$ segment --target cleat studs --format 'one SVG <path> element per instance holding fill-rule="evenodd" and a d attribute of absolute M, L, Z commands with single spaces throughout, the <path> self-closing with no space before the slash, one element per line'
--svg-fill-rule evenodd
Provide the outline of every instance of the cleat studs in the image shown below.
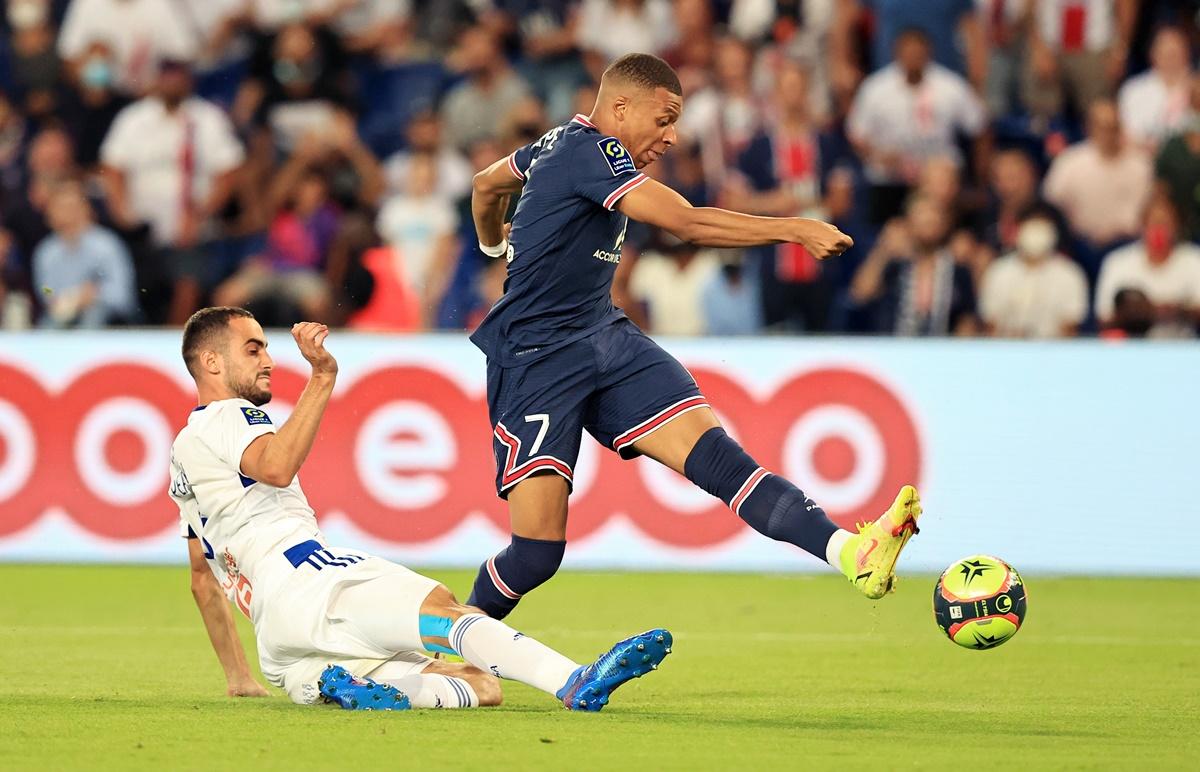
<path fill-rule="evenodd" d="M 588 704 L 586 700 L 580 700 L 579 703 L 579 707 L 586 708 Z"/>
<path fill-rule="evenodd" d="M 651 667 L 652 670 L 657 670 L 658 668 L 658 664 L 652 664 Z"/>
<path fill-rule="evenodd" d="M 670 653 L 672 652 L 672 648 L 670 647 L 666 647 L 665 650 L 665 652 L 669 654 Z"/>
<path fill-rule="evenodd" d="M 660 634 L 656 636 L 655 641 L 659 643 L 663 643 L 665 639 L 663 635 Z"/>
<path fill-rule="evenodd" d="M 628 660 L 625 658 L 621 658 L 618 663 L 620 666 L 624 667 L 628 665 Z"/>
<path fill-rule="evenodd" d="M 638 643 L 637 646 L 637 650 L 640 651 L 644 651 L 645 647 L 646 646 L 642 643 Z"/>
<path fill-rule="evenodd" d="M 643 655 L 642 660 L 643 663 L 649 662 L 651 658 L 649 654 L 645 654 L 647 655 Z"/>

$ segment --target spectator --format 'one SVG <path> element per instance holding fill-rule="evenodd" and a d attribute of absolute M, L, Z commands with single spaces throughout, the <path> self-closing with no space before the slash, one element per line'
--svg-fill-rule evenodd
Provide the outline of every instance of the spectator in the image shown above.
<path fill-rule="evenodd" d="M 470 193 L 473 174 L 470 163 L 462 153 L 442 141 L 442 125 L 436 113 L 428 110 L 413 117 L 406 130 L 407 148 L 389 157 L 384 166 L 386 190 L 391 195 L 401 194 L 407 189 L 409 173 L 414 157 L 430 155 L 436 159 L 437 194 L 453 201 Z"/>
<path fill-rule="evenodd" d="M 716 45 L 716 34 L 713 4 L 707 0 L 675 0 L 673 5 L 677 34 L 675 43 L 662 57 L 674 67 L 679 77 L 684 94 L 696 95 L 712 84 L 713 55 Z M 770 12 L 773 17 L 775 9 L 773 5 Z"/>
<path fill-rule="evenodd" d="M 109 213 L 121 229 L 132 230 L 141 224 L 149 224 L 153 244 L 163 251 L 150 284 L 169 283 L 171 299 L 167 315 L 168 323 L 182 324 L 199 304 L 203 287 L 213 278 L 204 246 L 217 236 L 215 216 L 224 208 L 234 190 L 235 174 L 245 155 L 228 119 L 217 106 L 191 95 L 192 79 L 186 63 L 163 60 L 156 93 L 134 103 L 120 113 L 100 149 Z"/>
<path fill-rule="evenodd" d="M 588 79 L 577 48 L 579 12 L 577 3 L 572 0 L 494 0 L 499 16 L 498 24 L 502 29 L 516 31 L 523 62 L 520 72 L 537 96 L 546 106 L 546 110 L 555 124 L 563 122 L 573 116 L 572 101 L 576 89 Z"/>
<path fill-rule="evenodd" d="M 466 152 L 472 144 L 482 139 L 497 136 L 499 132 L 498 122 L 529 94 L 528 86 L 512 69 L 504 58 L 497 39 L 491 31 L 482 26 L 475 26 L 463 33 L 456 50 L 451 53 L 451 62 L 467 79 L 449 92 L 442 107 L 442 123 L 446 130 L 449 142 L 460 151 Z"/>
<path fill-rule="evenodd" d="M 938 64 L 930 62 L 930 47 L 926 35 L 918 30 L 909 30 L 896 37 L 895 62 L 866 78 L 856 96 L 847 121 L 847 133 L 864 164 L 866 177 L 871 186 L 870 216 L 873 222 L 884 222 L 896 212 L 927 159 L 942 156 L 962 159 L 956 140 L 960 133 L 978 138 L 985 126 L 982 104 L 962 77 Z"/>
<path fill-rule="evenodd" d="M 1200 74 L 1192 79 L 1190 109 L 1181 127 L 1181 131 L 1163 144 L 1155 161 L 1155 175 L 1175 205 L 1183 220 L 1183 237 L 1193 240 L 1200 239 Z"/>
<path fill-rule="evenodd" d="M 943 67 L 968 78 L 979 90 L 983 89 L 987 65 L 987 41 L 973 0 L 923 0 L 915 3 L 910 0 L 839 0 L 833 26 L 833 38 L 830 51 L 833 60 L 830 67 L 837 88 L 846 93 L 856 87 L 861 77 L 859 63 L 862 59 L 856 49 L 856 34 L 866 10 L 872 11 L 872 49 L 869 56 L 869 65 L 873 71 L 885 67 L 903 36 L 916 31 L 926 40 L 934 61 Z"/>
<path fill-rule="evenodd" d="M 987 44 L 987 73 L 983 93 L 990 114 L 996 117 L 1003 117 L 1019 111 L 1018 93 L 1025 50 L 1025 34 L 1034 0 L 974 0 Z"/>
<path fill-rule="evenodd" d="M 1180 29 L 1167 27 L 1156 32 L 1150 54 L 1151 69 L 1128 80 L 1121 86 L 1118 97 L 1121 121 L 1129 138 L 1134 142 L 1152 151 L 1165 139 L 1180 129 L 1189 112 L 1189 100 L 1191 88 L 1191 55 L 1187 38 Z"/>
<path fill-rule="evenodd" d="M 727 37 L 718 40 L 715 52 L 714 84 L 689 98 L 687 111 L 682 115 L 678 129 L 683 142 L 698 142 L 701 150 L 707 184 L 715 190 L 720 187 L 729 168 L 759 130 L 762 123 L 763 104 L 752 83 L 753 53 L 747 44 L 734 38 Z"/>
<path fill-rule="evenodd" d="M 124 245 L 114 233 L 94 223 L 90 206 L 79 183 L 62 183 L 51 193 L 47 213 L 52 233 L 38 245 L 33 258 L 34 284 L 45 296 L 46 312 L 41 319 L 44 326 L 97 328 L 117 322 L 130 322 L 137 311 L 132 260 Z"/>
<path fill-rule="evenodd" d="M 583 53 L 590 73 L 596 80 L 610 62 L 628 53 L 639 52 L 660 55 L 666 52 L 678 38 L 671 5 L 668 0 L 582 0 L 578 25 L 578 44 Z"/>
<path fill-rule="evenodd" d="M 1155 306 L 1155 324 L 1152 334 L 1158 337 L 1192 337 L 1200 316 L 1200 247 L 1179 240 L 1178 214 L 1167 198 L 1156 198 L 1145 209 L 1141 239 L 1114 251 L 1106 257 L 1102 265 L 1096 291 L 1096 314 L 1103 325 L 1108 326 L 1115 322 L 1115 297 L 1122 289 L 1138 289 L 1144 293 Z"/>
<path fill-rule="evenodd" d="M 0 330 L 13 330 L 28 329 L 32 320 L 32 304 L 24 277 L 18 276 L 18 252 L 11 234 L 6 230 L 0 227 Z"/>
<path fill-rule="evenodd" d="M 1085 266 L 1093 276 L 1099 255 L 1104 254 L 1111 246 L 1136 234 L 1139 226 L 1139 215 L 1151 192 L 1153 177 L 1151 160 L 1143 150 L 1123 140 L 1117 109 L 1112 100 L 1098 100 L 1088 110 L 1087 139 L 1064 150 L 1052 163 L 1043 185 L 1044 198 L 1062 212 L 1074 236 L 1083 242 L 1076 248 Z"/>
<path fill-rule="evenodd" d="M 1022 100 L 1029 111 L 1044 121 L 1060 115 L 1068 102 L 1082 116 L 1096 100 L 1112 96 L 1116 85 L 1124 75 L 1136 16 L 1136 0 L 1040 0 L 1033 4 L 1033 18 L 1022 88 Z"/>
<path fill-rule="evenodd" d="M 349 73 L 344 61 L 344 54 L 336 38 L 326 28 L 313 29 L 299 22 L 282 27 L 274 37 L 265 37 L 258 47 L 250 67 L 250 76 L 243 84 L 235 100 L 233 115 L 238 124 L 269 128 L 278 151 L 286 157 L 304 135 L 325 129 L 339 110 L 348 108 L 351 103 Z"/>
<path fill-rule="evenodd" d="M 629 289 L 632 299 L 643 306 L 648 323 L 648 331 L 654 334 L 673 335 L 700 335 L 706 330 L 702 301 L 703 293 L 714 277 L 720 263 L 718 253 L 711 249 L 703 249 L 681 241 L 668 233 L 660 232 L 652 248 L 641 254 L 634 264 L 630 278 Z"/>
<path fill-rule="evenodd" d="M 62 67 L 55 48 L 55 30 L 49 0 L 9 0 L 7 18 L 12 31 L 10 55 L 15 84 L 25 114 L 36 120 L 43 120 L 52 116 L 58 108 L 57 89 Z"/>
<path fill-rule="evenodd" d="M 339 0 L 332 4 L 336 13 L 330 20 L 331 25 L 342 41 L 347 51 L 353 54 L 372 56 L 377 62 L 392 63 L 402 60 L 408 53 L 411 37 L 411 24 L 412 0 Z"/>
<path fill-rule="evenodd" d="M 851 288 L 851 297 L 856 303 L 874 305 L 877 331 L 909 336 L 969 335 L 976 331 L 974 290 L 970 272 L 967 267 L 956 262 L 947 245 L 949 223 L 946 214 L 927 198 L 917 197 L 908 202 L 905 216 L 887 223 L 875 246 L 855 276 Z"/>
<path fill-rule="evenodd" d="M 174 3 L 169 0 L 73 0 L 68 8 L 58 40 L 58 51 L 76 73 L 80 72 L 87 56 L 95 43 L 105 44 L 113 53 L 113 82 L 119 91 L 138 98 L 154 89 L 159 64 L 163 59 L 190 62 L 199 54 L 199 42 Z"/>
<path fill-rule="evenodd" d="M 31 256 L 37 245 L 50 233 L 45 214 L 51 191 L 61 184 L 77 177 L 78 173 L 70 138 L 63 128 L 49 127 L 38 132 L 30 142 L 26 159 L 26 185 L 23 192 L 8 199 L 4 217 L 5 226 L 15 243 L 19 254 Z"/>
<path fill-rule="evenodd" d="M 756 46 L 759 51 L 756 77 L 765 78 L 761 90 L 768 90 L 780 64 L 787 59 L 803 61 L 809 70 L 813 114 L 824 116 L 829 115 L 831 104 L 828 69 L 831 34 L 837 12 L 835 0 L 734 0 L 730 9 L 729 28 L 735 36 Z M 693 34 L 685 29 L 681 37 L 685 40 Z M 844 115 L 844 108 L 837 114 Z"/>
<path fill-rule="evenodd" d="M 1039 173 L 1032 158 L 1022 150 L 1010 149 L 999 152 L 993 157 L 990 167 L 990 204 L 984 216 L 983 242 L 990 248 L 1001 255 L 1015 249 L 1022 215 L 1039 203 Z"/>
<path fill-rule="evenodd" d="M 266 306 L 264 324 L 289 325 L 300 318 L 323 321 L 330 317 L 332 297 L 329 287 L 323 275 L 330 249 L 342 224 L 342 214 L 331 199 L 327 179 L 309 160 L 318 152 L 307 148 L 316 139 L 307 139 L 272 185 L 271 207 L 274 214 L 268 231 L 266 253 L 250 260 L 236 273 L 218 287 L 213 296 L 215 305 Z"/>
<path fill-rule="evenodd" d="M 69 89 L 64 91 L 60 113 L 72 138 L 80 165 L 91 170 L 100 161 L 100 148 L 118 114 L 130 104 L 130 99 L 117 91 L 115 56 L 112 49 L 105 42 L 93 42 L 84 52 L 69 78 Z"/>
<path fill-rule="evenodd" d="M 760 131 L 738 157 L 737 167 L 748 184 L 732 181 L 723 192 L 726 202 L 734 209 L 758 215 L 826 217 L 822 196 L 825 174 L 837 160 L 831 141 L 820 132 L 811 119 L 807 69 L 797 63 L 788 61 L 779 71 L 770 111 L 769 131 Z M 833 290 L 821 265 L 798 243 L 752 248 L 750 255 L 763 269 L 763 313 L 767 325 L 784 329 L 820 332 L 826 330 Z"/>
<path fill-rule="evenodd" d="M 701 302 L 705 333 L 711 335 L 747 335 L 761 332 L 763 325 L 761 291 L 757 277 L 759 271 L 752 265 L 746 265 L 742 255 L 736 252 L 724 251 L 720 253 L 721 265 L 701 292 Z"/>
<path fill-rule="evenodd" d="M 420 302 L 422 328 L 429 329 L 435 326 L 438 308 L 443 298 L 454 268 L 453 262 L 459 247 L 457 239 L 458 217 L 452 199 L 436 195 L 438 166 L 436 158 L 429 154 L 412 158 L 406 192 L 386 201 L 379 214 L 377 229 L 384 241 L 394 251 L 394 269 L 398 281 L 408 285 Z"/>
<path fill-rule="evenodd" d="M 1154 305 L 1142 290 L 1127 288 L 1118 290 L 1114 298 L 1114 311 L 1112 321 L 1101 330 L 1100 337 L 1111 340 L 1146 338 L 1155 326 L 1156 311 Z"/>
<path fill-rule="evenodd" d="M 1086 277 L 1081 268 L 1057 250 L 1059 235 L 1054 212 L 1044 207 L 1035 207 L 1022 215 L 1016 240 L 1016 251 L 993 262 L 985 272 L 980 286 L 979 311 L 987 332 L 993 336 L 1019 338 L 1050 338 L 1075 336 L 1088 311 L 1088 290 Z"/>

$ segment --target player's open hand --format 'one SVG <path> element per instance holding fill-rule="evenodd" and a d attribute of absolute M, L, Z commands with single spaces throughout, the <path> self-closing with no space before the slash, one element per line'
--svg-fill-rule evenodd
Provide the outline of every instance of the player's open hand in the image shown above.
<path fill-rule="evenodd" d="M 230 682 L 227 689 L 227 696 L 232 697 L 265 697 L 269 696 L 267 689 L 252 678 L 247 678 L 234 682 Z"/>
<path fill-rule="evenodd" d="M 815 259 L 822 260 L 840 255 L 853 245 L 853 239 L 831 224 L 816 220 L 804 219 L 798 221 L 802 229 L 801 233 L 795 240 L 803 246 Z"/>
<path fill-rule="evenodd" d="M 302 355 L 310 364 L 314 375 L 335 375 L 339 369 L 336 360 L 324 347 L 324 343 L 329 334 L 329 330 L 326 325 L 314 322 L 301 322 L 294 325 L 291 332 Z"/>

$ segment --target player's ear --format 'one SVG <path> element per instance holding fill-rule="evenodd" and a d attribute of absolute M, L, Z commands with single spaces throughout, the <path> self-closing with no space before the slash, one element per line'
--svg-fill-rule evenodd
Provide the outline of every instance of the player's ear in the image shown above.
<path fill-rule="evenodd" d="M 200 364 L 204 371 L 214 375 L 219 374 L 223 363 L 219 354 L 215 350 L 207 349 L 201 351 L 199 355 Z"/>
<path fill-rule="evenodd" d="M 619 121 L 623 121 L 627 116 L 631 101 L 627 95 L 620 95 L 614 100 L 613 107 L 614 113 Z"/>

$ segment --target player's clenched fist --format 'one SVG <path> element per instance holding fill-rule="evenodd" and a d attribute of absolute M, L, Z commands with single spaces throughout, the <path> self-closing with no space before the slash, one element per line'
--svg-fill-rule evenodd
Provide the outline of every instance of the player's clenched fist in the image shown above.
<path fill-rule="evenodd" d="M 301 322 L 294 325 L 291 332 L 302 355 L 311 365 L 314 374 L 336 374 L 338 369 L 337 363 L 333 356 L 324 348 L 324 343 L 330 331 L 326 325 L 314 322 Z"/>
<path fill-rule="evenodd" d="M 817 220 L 804 219 L 799 221 L 801 232 L 795 241 L 805 247 L 807 251 L 817 259 L 822 260 L 842 254 L 853 245 L 853 240 L 833 225 Z"/>

